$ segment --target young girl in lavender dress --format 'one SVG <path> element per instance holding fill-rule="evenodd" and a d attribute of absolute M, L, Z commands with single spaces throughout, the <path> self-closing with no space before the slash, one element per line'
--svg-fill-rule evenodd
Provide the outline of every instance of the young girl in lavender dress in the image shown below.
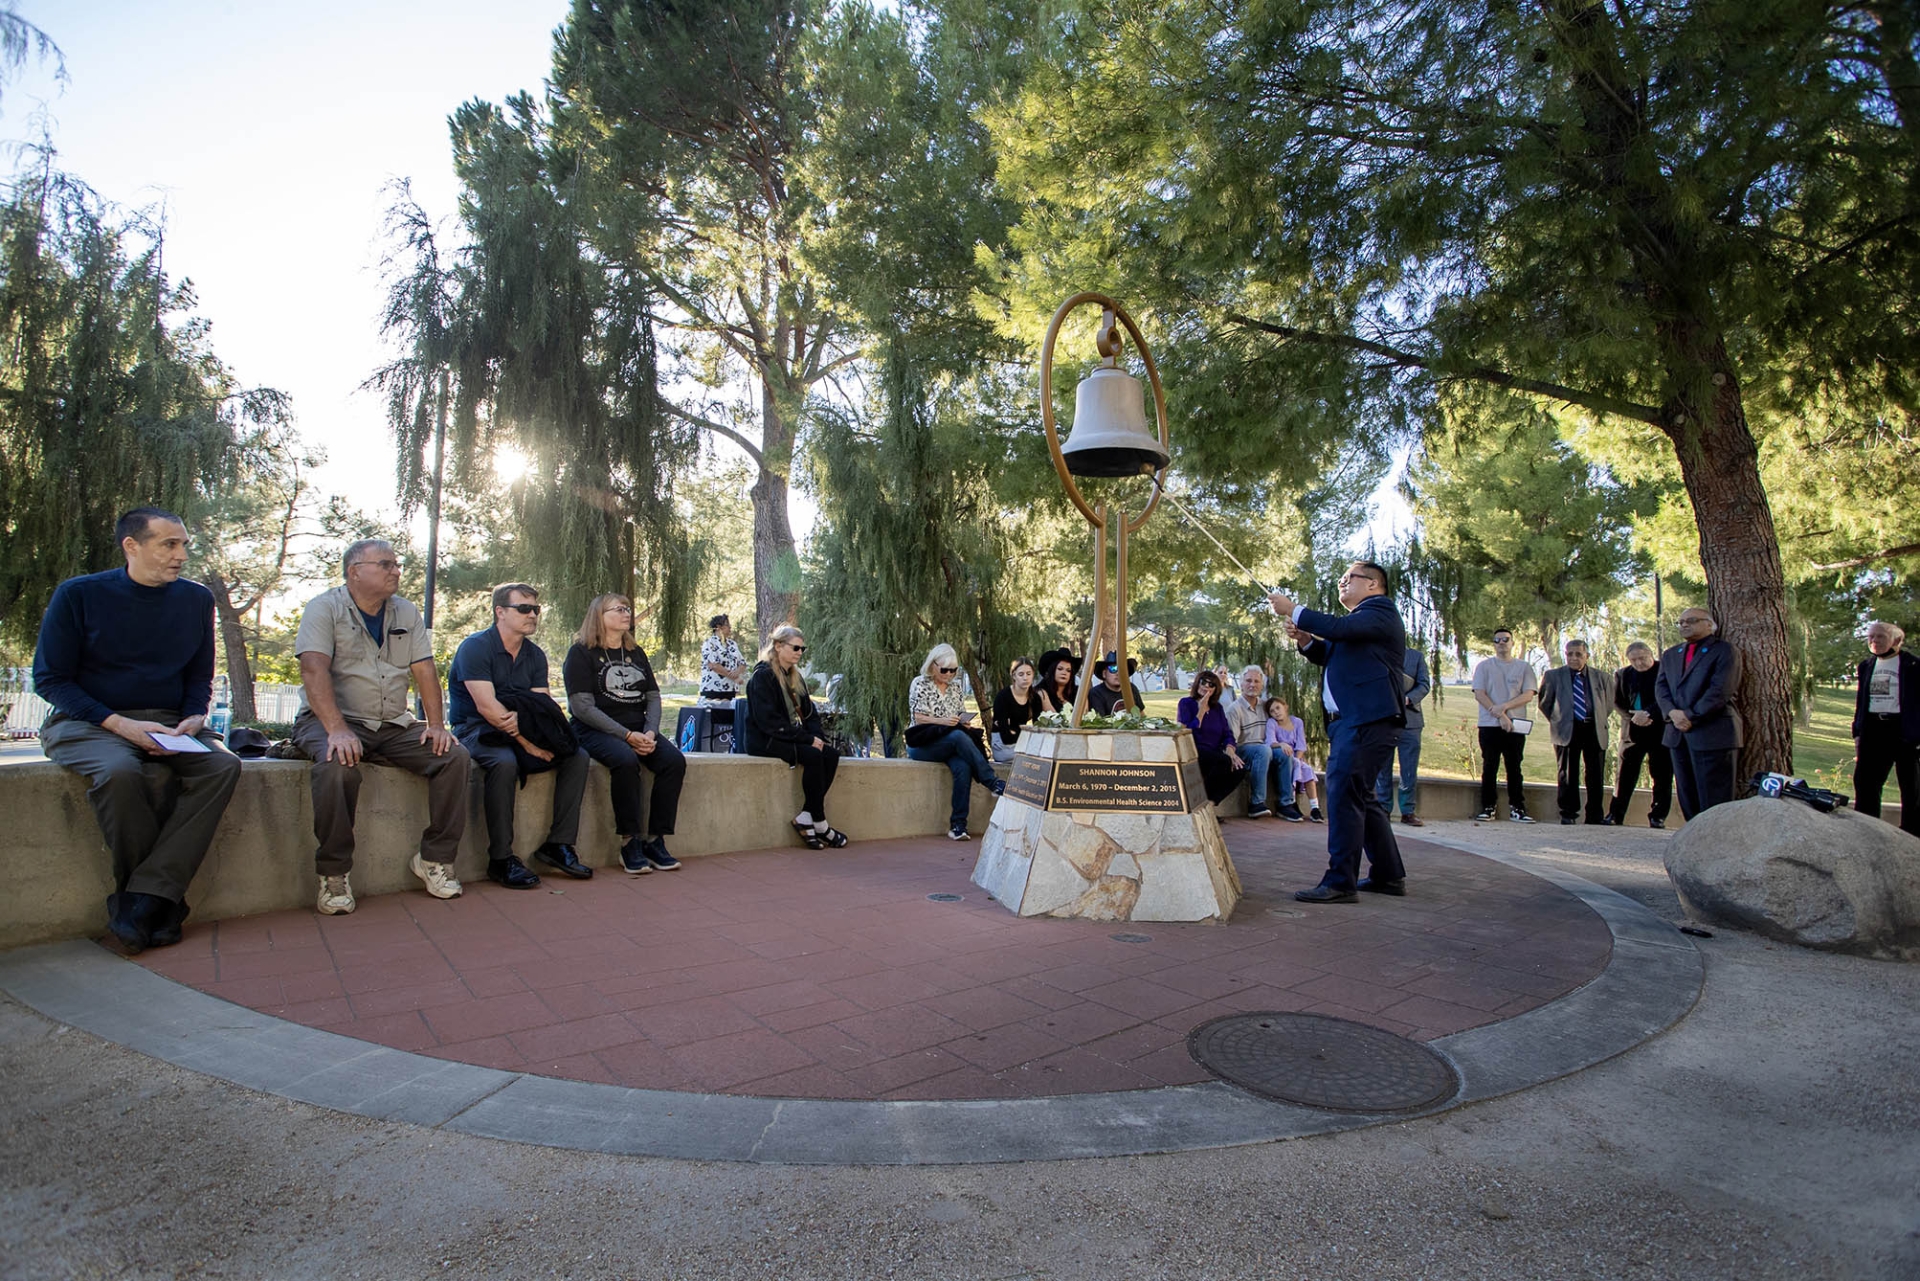
<path fill-rule="evenodd" d="M 1314 822 L 1324 822 L 1324 817 L 1318 804 L 1316 786 L 1317 774 L 1306 758 L 1307 744 L 1303 723 L 1298 717 L 1292 716 L 1284 699 L 1272 696 L 1264 704 L 1267 720 L 1266 742 L 1277 759 L 1283 751 L 1292 760 L 1293 784 L 1296 795 L 1304 793 L 1310 808 L 1308 817 Z M 1292 821 L 1299 821 L 1297 801 L 1290 813 L 1281 812 Z"/>

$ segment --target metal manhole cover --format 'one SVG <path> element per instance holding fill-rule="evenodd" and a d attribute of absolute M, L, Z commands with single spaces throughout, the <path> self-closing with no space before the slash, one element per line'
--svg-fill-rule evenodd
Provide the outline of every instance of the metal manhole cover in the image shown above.
<path fill-rule="evenodd" d="M 1194 1028 L 1187 1038 L 1190 1056 L 1218 1077 L 1265 1097 L 1325 1110 L 1358 1113 L 1411 1111 L 1431 1107 L 1451 1098 L 1458 1090 L 1458 1077 L 1447 1060 L 1424 1045 L 1368 1025 L 1321 1015 L 1290 1013 L 1249 1013 L 1213 1019 Z"/>
<path fill-rule="evenodd" d="M 1117 933 L 1110 936 L 1110 940 L 1132 944 L 1146 943 L 1152 941 L 1152 936 L 1139 933 Z"/>
<path fill-rule="evenodd" d="M 930 901 L 939 902 L 963 902 L 964 896 L 960 894 L 947 892 L 930 893 L 926 896 Z"/>

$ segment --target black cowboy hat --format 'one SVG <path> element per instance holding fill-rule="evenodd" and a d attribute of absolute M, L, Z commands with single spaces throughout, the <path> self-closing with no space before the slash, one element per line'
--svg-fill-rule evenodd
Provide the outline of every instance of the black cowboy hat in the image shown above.
<path fill-rule="evenodd" d="M 1063 647 L 1055 650 L 1050 650 L 1040 655 L 1036 663 L 1039 679 L 1043 680 L 1050 676 L 1053 669 L 1062 661 L 1068 662 L 1072 673 L 1077 675 L 1082 665 L 1082 660 L 1076 657 L 1067 649 Z"/>
<path fill-rule="evenodd" d="M 1116 654 L 1110 650 L 1106 655 L 1095 663 L 1093 673 L 1096 678 L 1103 676 L 1105 672 L 1113 668 L 1116 664 Z M 1138 659 L 1130 655 L 1127 661 L 1127 672 L 1130 677 L 1138 671 Z"/>

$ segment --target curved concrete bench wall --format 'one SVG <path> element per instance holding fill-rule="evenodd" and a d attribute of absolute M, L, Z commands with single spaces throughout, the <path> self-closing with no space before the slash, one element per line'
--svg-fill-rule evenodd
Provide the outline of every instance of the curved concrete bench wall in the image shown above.
<path fill-rule="evenodd" d="M 0 767 L 0 814 L 7 815 L 7 838 L 0 860 L 10 892 L 0 898 L 0 948 L 103 933 L 112 868 L 79 777 L 48 762 L 26 762 Z M 249 761 L 212 848 L 188 896 L 196 921 L 214 920 L 311 904 L 315 889 L 308 766 L 301 762 Z M 800 806 L 799 775 L 774 759 L 693 753 L 672 848 L 681 857 L 787 846 L 801 848 L 788 823 Z M 845 759 L 829 798 L 831 820 L 857 840 L 941 835 L 947 826 L 951 774 L 941 765 L 900 760 Z M 426 819 L 425 783 L 398 770 L 369 765 L 361 790 L 354 882 L 356 894 L 375 895 L 419 888 L 406 868 Z M 582 858 L 596 867 L 615 865 L 617 853 L 606 771 L 595 763 L 590 772 L 579 847 Z M 1435 819 L 1467 819 L 1479 808 L 1477 782 L 1423 778 L 1418 785 L 1418 812 Z M 519 795 L 515 849 L 525 857 L 542 839 L 550 813 L 552 778 L 536 775 Z M 465 880 L 484 876 L 485 841 L 477 800 L 455 870 Z M 1557 812 L 1551 783 L 1528 786 L 1529 811 L 1549 825 Z M 991 816 L 992 796 L 976 787 L 969 824 L 979 834 Z M 1222 818 L 1245 814 L 1245 789 L 1219 806 Z M 1644 823 L 1650 792 L 1635 794 L 1628 822 Z"/>

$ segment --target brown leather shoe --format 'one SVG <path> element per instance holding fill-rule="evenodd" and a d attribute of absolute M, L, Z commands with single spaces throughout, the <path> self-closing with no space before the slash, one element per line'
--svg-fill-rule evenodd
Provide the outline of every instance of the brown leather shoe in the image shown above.
<path fill-rule="evenodd" d="M 1415 814 L 1408 813 L 1401 816 L 1401 822 L 1405 825 L 1415 827 L 1424 827 L 1426 824 Z"/>

